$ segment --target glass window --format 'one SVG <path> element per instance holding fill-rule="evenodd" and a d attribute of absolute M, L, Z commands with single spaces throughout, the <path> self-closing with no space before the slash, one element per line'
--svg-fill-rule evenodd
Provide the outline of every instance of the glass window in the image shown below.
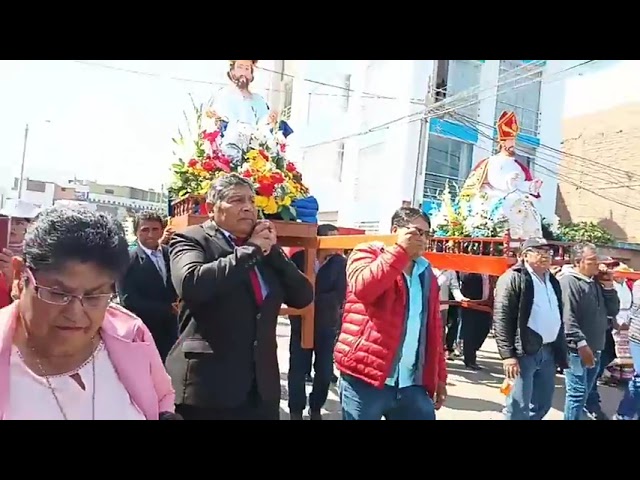
<path fill-rule="evenodd" d="M 500 60 L 500 77 L 498 91 L 496 106 L 496 123 L 500 114 L 506 110 L 514 111 L 517 115 L 521 131 L 528 135 L 537 136 L 538 132 L 540 97 L 542 73 L 538 64 L 527 64 L 521 60 Z M 508 81 L 512 78 L 517 78 L 519 80 Z M 523 78 L 518 78 L 524 75 L 527 75 Z"/>
<path fill-rule="evenodd" d="M 385 143 L 378 143 L 360 149 L 357 162 L 357 175 L 354 186 L 354 200 L 360 204 L 365 204 L 376 207 L 379 203 L 381 188 L 384 183 L 384 179 L 380 175 L 380 169 L 385 163 L 384 152 L 385 154 Z"/>
<path fill-rule="evenodd" d="M 472 160 L 473 146 L 464 142 L 437 135 L 430 134 L 428 143 L 424 190 L 424 198 L 432 198 L 437 197 L 444 188 L 447 181 L 460 186 L 466 178 L 469 172 Z"/>
<path fill-rule="evenodd" d="M 482 65 L 473 60 L 449 60 L 447 86 L 447 98 L 459 93 L 467 91 L 478 86 L 480 82 L 480 77 Z M 465 100 L 462 104 L 473 102 L 474 104 L 458 109 L 460 113 L 475 119 L 478 115 L 478 91 L 470 96 L 468 100 Z"/>

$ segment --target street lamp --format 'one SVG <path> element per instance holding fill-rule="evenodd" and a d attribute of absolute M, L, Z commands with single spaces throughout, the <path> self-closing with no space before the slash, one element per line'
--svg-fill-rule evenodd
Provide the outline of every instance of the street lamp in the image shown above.
<path fill-rule="evenodd" d="M 22 195 L 24 176 L 24 172 L 26 156 L 26 152 L 28 140 L 29 129 L 29 125 L 30 124 L 26 123 L 25 128 L 24 140 L 21 165 L 18 189 L 18 199 L 21 199 Z M 51 120 L 45 120 L 44 123 L 51 123 Z"/>

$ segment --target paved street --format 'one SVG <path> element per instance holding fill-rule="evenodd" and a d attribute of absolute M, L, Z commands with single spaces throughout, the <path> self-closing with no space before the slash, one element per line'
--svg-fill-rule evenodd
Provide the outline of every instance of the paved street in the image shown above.
<path fill-rule="evenodd" d="M 493 339 L 487 339 L 479 355 L 479 364 L 486 368 L 480 372 L 468 372 L 461 361 L 449 362 L 449 381 L 447 406 L 438 412 L 438 419 L 457 420 L 489 420 L 502 418 L 501 412 L 505 397 L 498 391 L 503 379 L 501 363 L 498 357 Z M 287 390 L 286 382 L 288 367 L 289 321 L 281 317 L 278 328 L 278 335 L 282 390 L 281 418 L 288 419 Z M 600 387 L 603 407 L 607 414 L 613 415 L 622 396 L 622 392 L 610 387 Z M 337 388 L 332 386 L 323 414 L 325 419 L 339 420 L 341 416 Z M 546 418 L 552 420 L 561 420 L 564 401 L 564 378 L 557 376 L 557 392 L 554 399 L 554 408 Z M 306 389 L 310 392 L 310 385 Z"/>

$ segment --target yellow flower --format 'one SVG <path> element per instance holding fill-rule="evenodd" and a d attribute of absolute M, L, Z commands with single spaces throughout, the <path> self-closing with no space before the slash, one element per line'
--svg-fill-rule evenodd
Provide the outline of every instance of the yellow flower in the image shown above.
<path fill-rule="evenodd" d="M 269 202 L 269 198 L 267 197 L 262 196 L 258 195 L 255 199 L 255 204 L 256 208 L 257 208 L 264 211 L 264 210 L 267 206 Z"/>
<path fill-rule="evenodd" d="M 290 206 L 292 202 L 292 199 L 290 195 L 286 195 L 282 200 L 281 205 L 284 206 Z"/>
<path fill-rule="evenodd" d="M 276 214 L 279 208 L 274 197 L 270 197 L 268 198 L 267 199 L 267 205 L 263 208 L 263 212 L 266 214 Z"/>

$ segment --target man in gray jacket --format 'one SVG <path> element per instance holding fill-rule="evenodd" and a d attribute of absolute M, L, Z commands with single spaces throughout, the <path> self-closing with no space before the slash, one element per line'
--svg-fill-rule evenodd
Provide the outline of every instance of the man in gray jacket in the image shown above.
<path fill-rule="evenodd" d="M 559 280 L 562 290 L 565 331 L 569 353 L 569 367 L 565 372 L 566 392 L 564 420 L 581 420 L 589 392 L 595 385 L 601 353 L 605 345 L 605 337 L 608 324 L 608 317 L 615 317 L 619 310 L 619 300 L 613 282 L 611 273 L 599 260 L 595 246 L 588 243 L 579 243 L 572 248 L 572 268 L 564 268 Z"/>

